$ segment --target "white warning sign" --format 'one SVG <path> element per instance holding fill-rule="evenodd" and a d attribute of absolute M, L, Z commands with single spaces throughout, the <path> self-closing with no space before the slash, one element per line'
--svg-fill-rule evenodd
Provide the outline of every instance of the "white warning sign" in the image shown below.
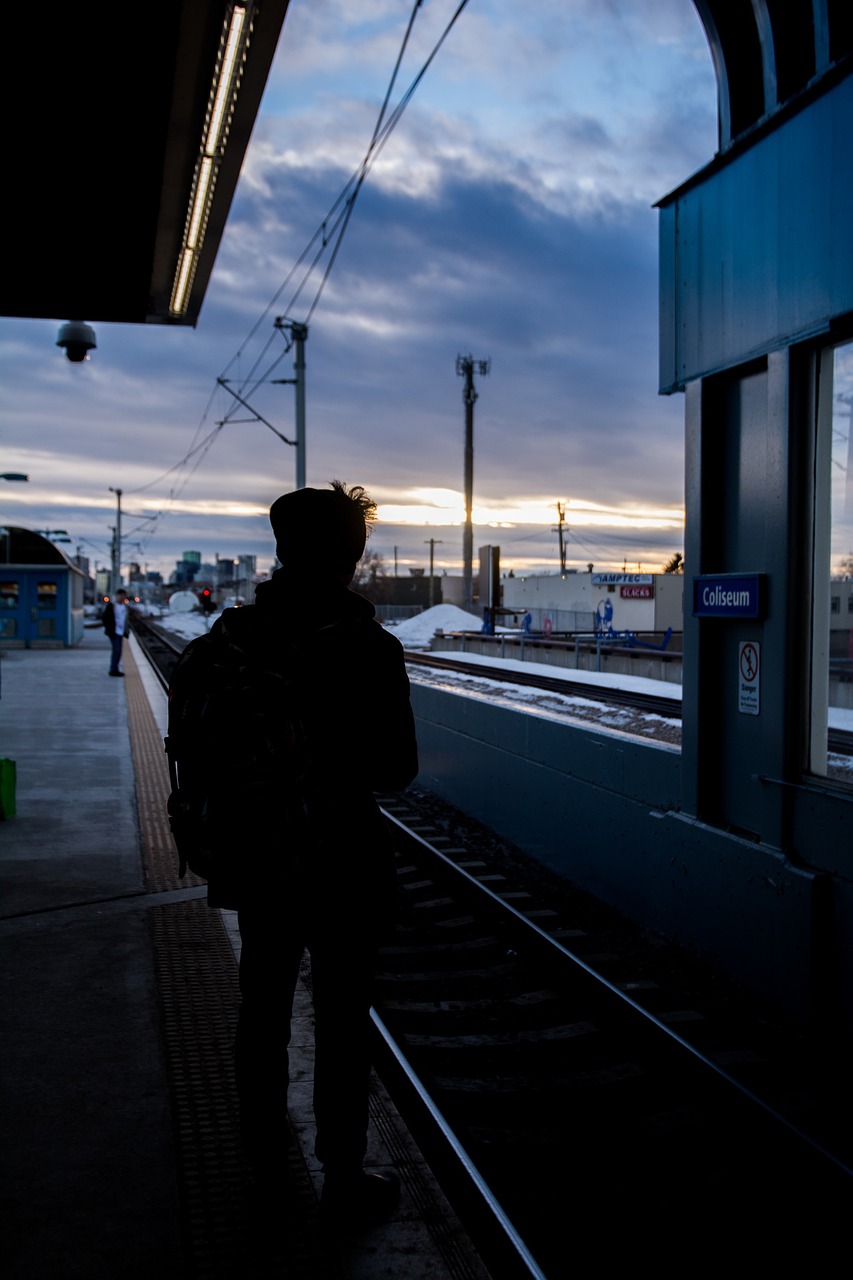
<path fill-rule="evenodd" d="M 738 684 L 739 691 L 738 708 L 742 714 L 758 715 L 760 708 L 760 645 L 755 642 L 739 642 L 739 661 Z"/>

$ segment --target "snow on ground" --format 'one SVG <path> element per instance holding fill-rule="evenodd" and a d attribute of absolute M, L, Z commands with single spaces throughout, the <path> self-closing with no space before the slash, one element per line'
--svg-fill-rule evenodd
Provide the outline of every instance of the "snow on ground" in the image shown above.
<path fill-rule="evenodd" d="M 399 622 L 385 624 L 387 630 L 391 631 L 408 650 L 428 649 L 436 632 L 475 631 L 479 633 L 482 629 L 482 619 L 453 605 L 443 604 L 428 609 L 413 617 Z"/>
<path fill-rule="evenodd" d="M 655 696 L 664 696 L 680 701 L 683 692 L 680 684 L 620 673 L 606 673 L 548 663 L 542 663 L 512 658 L 501 658 L 497 647 L 494 654 L 478 654 L 455 651 L 443 651 L 438 647 L 429 651 L 438 656 L 452 657 L 475 665 L 496 666 L 513 671 L 521 671 L 566 679 L 576 683 L 588 684 L 597 688 L 608 688 L 645 693 Z"/>

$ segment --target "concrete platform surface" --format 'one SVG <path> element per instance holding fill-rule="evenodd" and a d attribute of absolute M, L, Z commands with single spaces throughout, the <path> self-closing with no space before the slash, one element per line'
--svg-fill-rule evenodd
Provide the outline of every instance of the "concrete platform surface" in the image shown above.
<path fill-rule="evenodd" d="M 142 682 L 156 739 L 165 730 L 165 697 L 133 641 L 126 647 L 125 680 L 108 678 L 109 644 L 101 629 L 93 629 L 75 649 L 0 650 L 0 756 L 15 761 L 15 814 L 0 822 L 0 953 L 2 957 L 2 1125 L 0 1267 L 7 1280 L 160 1280 L 260 1274 L 231 1254 L 227 1266 L 213 1239 L 207 1249 L 187 1237 L 187 1145 L 200 1140 L 182 1133 L 176 1114 L 176 1064 L 169 1051 L 168 1004 L 162 989 L 163 964 L 153 920 L 204 901 L 203 887 L 152 892 L 141 857 L 146 819 L 138 801 L 128 697 Z M 377 1080 L 368 1161 L 403 1171 L 403 1197 L 394 1221 L 324 1252 L 322 1266 L 302 1248 L 263 1274 L 359 1280 L 464 1276 L 482 1280 L 486 1274 Z M 308 1190 L 318 1190 L 319 1171 L 312 1155 L 310 995 L 300 988 L 294 1016 L 294 1080 L 288 1105 Z M 231 991 L 239 957 L 239 936 L 228 912 L 220 917 L 231 947 L 223 980 Z M 227 1217 L 229 1187 L 221 1186 L 213 1200 Z"/>

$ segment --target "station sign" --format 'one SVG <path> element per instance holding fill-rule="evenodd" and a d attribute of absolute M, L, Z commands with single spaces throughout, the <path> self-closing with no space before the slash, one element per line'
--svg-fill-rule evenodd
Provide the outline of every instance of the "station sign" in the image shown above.
<path fill-rule="evenodd" d="M 766 574 L 720 574 L 696 576 L 693 580 L 693 616 L 744 619 L 757 619 L 763 617 L 765 609 Z"/>

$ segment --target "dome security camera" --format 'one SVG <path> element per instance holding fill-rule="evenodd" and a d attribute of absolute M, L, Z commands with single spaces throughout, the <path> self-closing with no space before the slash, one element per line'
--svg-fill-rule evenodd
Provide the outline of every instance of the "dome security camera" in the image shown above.
<path fill-rule="evenodd" d="M 67 357 L 70 361 L 77 363 L 82 362 L 89 358 L 88 352 L 96 348 L 95 332 L 89 325 L 81 321 L 69 321 L 60 328 L 56 342 L 57 346 L 65 348 Z"/>

